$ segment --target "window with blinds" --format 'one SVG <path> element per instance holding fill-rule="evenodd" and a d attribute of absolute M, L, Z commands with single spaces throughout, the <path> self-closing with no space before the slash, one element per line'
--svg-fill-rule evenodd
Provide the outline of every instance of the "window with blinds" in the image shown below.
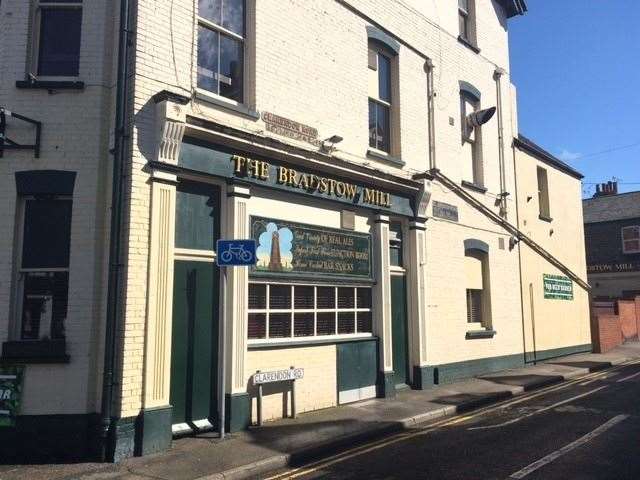
<path fill-rule="evenodd" d="M 472 289 L 466 289 L 467 297 L 467 323 L 482 323 L 482 290 Z"/>
<path fill-rule="evenodd" d="M 301 285 L 262 283 L 249 283 L 248 340 L 253 341 L 317 338 L 368 335 L 372 333 L 371 291 L 370 287 L 346 286 L 337 287 L 329 286 Z"/>

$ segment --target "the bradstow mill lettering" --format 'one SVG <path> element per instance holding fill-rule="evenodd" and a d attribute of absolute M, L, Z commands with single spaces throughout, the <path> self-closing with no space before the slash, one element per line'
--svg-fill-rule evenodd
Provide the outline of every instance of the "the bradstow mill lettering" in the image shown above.
<path fill-rule="evenodd" d="M 276 166 L 276 180 L 278 184 L 305 190 L 311 193 L 316 192 L 353 201 L 360 199 L 366 204 L 389 208 L 391 207 L 391 194 L 373 188 L 361 187 L 353 184 L 311 174 L 299 172 L 290 167 Z M 234 164 L 234 173 L 239 176 L 250 177 L 258 180 L 267 181 L 270 177 L 270 173 L 273 166 L 266 162 L 237 155 L 232 155 L 231 160 Z"/>

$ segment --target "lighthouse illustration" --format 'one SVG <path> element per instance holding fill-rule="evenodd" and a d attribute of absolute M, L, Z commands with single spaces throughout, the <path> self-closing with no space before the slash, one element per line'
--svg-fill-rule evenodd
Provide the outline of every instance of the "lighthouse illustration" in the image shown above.
<path fill-rule="evenodd" d="M 282 271 L 283 267 L 282 265 L 280 245 L 279 232 L 277 231 L 273 231 L 272 234 L 271 249 L 269 265 L 269 270 L 274 271 Z"/>

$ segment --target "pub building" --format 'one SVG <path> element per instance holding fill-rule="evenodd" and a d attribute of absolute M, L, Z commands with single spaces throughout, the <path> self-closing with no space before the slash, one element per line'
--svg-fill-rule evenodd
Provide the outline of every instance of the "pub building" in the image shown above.
<path fill-rule="evenodd" d="M 217 238 L 254 239 L 257 247 L 255 267 L 227 269 L 227 394 L 226 415 L 230 432 L 255 423 L 258 408 L 253 374 L 293 367 L 303 369 L 305 378 L 298 382 L 295 401 L 299 413 L 377 396 L 394 395 L 397 385 L 410 385 L 407 295 L 418 296 L 424 280 L 407 284 L 408 274 L 415 278 L 423 269 L 418 266 L 425 218 L 417 213 L 426 193 L 423 181 L 399 181 L 381 175 L 377 177 L 352 169 L 348 173 L 320 158 L 296 158 L 252 142 L 241 149 L 237 138 L 234 146 L 204 141 L 204 130 L 198 130 L 200 138 L 184 136 L 175 163 L 166 157 L 153 162 L 152 208 L 161 208 L 151 219 L 162 223 L 152 226 L 151 249 L 159 254 L 153 255 L 157 297 L 171 301 L 171 358 L 165 402 L 170 403 L 174 435 L 212 426 L 209 419 L 218 410 L 215 380 L 219 359 L 214 348 L 218 332 L 219 280 L 215 264 Z M 290 416 L 292 399 L 288 381 L 266 386 L 262 410 L 264 420 Z M 168 325 L 169 308 L 155 310 L 156 323 Z M 402 339 L 392 353 L 385 335 Z M 173 290 L 162 277 L 173 277 Z M 164 361 L 159 354 L 152 363 Z M 156 195 L 164 200 L 158 206 Z"/>
<path fill-rule="evenodd" d="M 265 421 L 377 397 L 390 399 L 405 388 L 421 389 L 590 348 L 583 250 L 574 248 L 582 239 L 579 174 L 518 134 L 515 90 L 509 74 L 508 25 L 527 11 L 524 0 L 473 1 L 294 0 L 120 0 L 116 2 L 3 0 L 0 4 L 0 45 L 11 45 L 12 55 L 0 56 L 0 232 L 0 458 L 25 461 L 93 458 L 110 461 L 167 450 L 176 438 L 216 430 L 235 432 Z M 247 263 L 252 254 L 240 245 L 217 252 L 217 240 L 255 240 L 256 265 L 218 268 L 217 262 L 235 258 Z"/>

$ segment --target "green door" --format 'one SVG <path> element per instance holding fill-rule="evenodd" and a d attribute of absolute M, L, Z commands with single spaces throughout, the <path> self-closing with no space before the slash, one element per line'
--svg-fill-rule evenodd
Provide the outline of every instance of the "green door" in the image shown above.
<path fill-rule="evenodd" d="M 215 314 L 216 304 L 214 300 L 216 267 L 213 263 L 193 261 L 178 261 L 174 265 L 174 290 L 170 398 L 173 408 L 173 424 L 183 426 L 177 430 L 186 430 L 186 426 L 193 430 L 205 429 L 213 426 L 217 415 L 216 386 L 218 322 Z"/>
<path fill-rule="evenodd" d="M 173 433 L 185 433 L 209 429 L 215 426 L 217 417 L 218 321 L 218 270 L 214 262 L 214 249 L 218 235 L 219 213 L 219 193 L 217 188 L 209 185 L 181 182 L 177 188 L 176 201 L 175 249 L 174 274 L 170 400 L 173 410 Z"/>
<path fill-rule="evenodd" d="M 391 282 L 392 337 L 393 365 L 394 376 L 396 385 L 406 385 L 409 379 L 408 370 L 409 365 L 408 358 L 408 350 L 406 292 L 406 280 L 404 275 L 391 275 Z"/>
<path fill-rule="evenodd" d="M 341 343 L 337 344 L 337 370 L 338 392 L 338 402 L 342 404 L 375 397 L 376 393 L 376 383 L 378 367 L 377 356 L 377 339 Z"/>

